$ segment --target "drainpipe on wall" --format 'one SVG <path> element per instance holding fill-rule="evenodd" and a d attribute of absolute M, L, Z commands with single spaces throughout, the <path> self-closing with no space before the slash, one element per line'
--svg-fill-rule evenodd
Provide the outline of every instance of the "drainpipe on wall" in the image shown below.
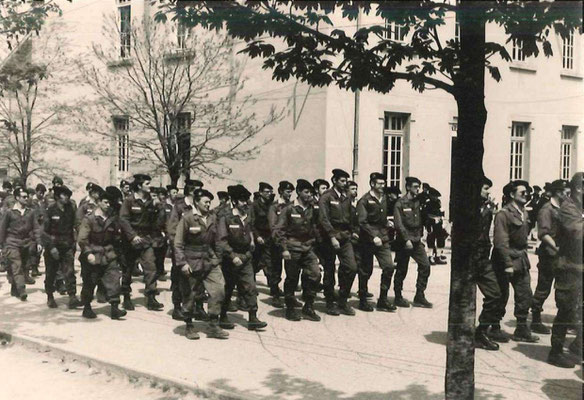
<path fill-rule="evenodd" d="M 358 174 L 358 160 L 359 126 L 359 116 L 360 94 L 360 90 L 356 88 L 354 95 L 354 125 L 353 148 L 353 154 L 352 177 L 355 182 Z M 356 20 L 356 29 L 358 32 L 360 25 L 360 8 Z"/>

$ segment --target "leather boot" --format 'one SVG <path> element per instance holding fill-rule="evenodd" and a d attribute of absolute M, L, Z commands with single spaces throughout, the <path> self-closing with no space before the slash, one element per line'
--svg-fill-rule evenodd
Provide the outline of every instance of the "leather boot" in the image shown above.
<path fill-rule="evenodd" d="M 380 311 L 393 312 L 397 310 L 397 307 L 389 301 L 387 297 L 380 297 L 376 305 L 377 310 Z"/>
<path fill-rule="evenodd" d="M 475 348 L 477 348 L 491 351 L 495 351 L 499 349 L 499 345 L 487 336 L 487 330 L 488 326 L 483 326 L 479 325 L 475 332 L 475 338 L 474 342 L 475 344 Z"/>
<path fill-rule="evenodd" d="M 112 303 L 110 309 L 110 318 L 113 320 L 117 320 L 127 315 L 127 311 L 122 309 L 119 309 L 119 304 L 117 303 Z"/>
<path fill-rule="evenodd" d="M 295 308 L 286 308 L 286 319 L 290 321 L 301 321 L 302 318 L 299 311 Z"/>
<path fill-rule="evenodd" d="M 249 311 L 249 317 L 247 326 L 248 330 L 253 330 L 262 329 L 266 327 L 268 323 L 259 320 L 257 317 L 257 311 Z"/>
<path fill-rule="evenodd" d="M 506 343 L 510 341 L 510 334 L 502 330 L 499 324 L 496 324 L 491 327 L 491 329 L 488 334 L 489 338 L 494 341 L 500 343 Z"/>
<path fill-rule="evenodd" d="M 160 311 L 164 308 L 163 304 L 158 302 L 154 294 L 150 294 L 147 298 L 147 309 L 149 310 L 156 311 Z"/>
<path fill-rule="evenodd" d="M 24 302 L 25 301 L 26 301 L 28 296 L 27 295 L 27 294 L 23 292 L 23 293 L 20 294 L 19 299 Z"/>
<path fill-rule="evenodd" d="M 30 276 L 28 272 L 25 275 L 25 284 L 28 285 L 34 285 L 35 283 L 35 279 L 34 279 Z"/>
<path fill-rule="evenodd" d="M 394 304 L 398 307 L 408 308 L 410 307 L 410 303 L 402 296 L 401 291 L 396 291 L 395 293 L 395 297 Z"/>
<path fill-rule="evenodd" d="M 526 321 L 518 321 L 517 326 L 512 338 L 515 341 L 531 343 L 535 343 L 539 341 L 539 337 L 532 335 Z"/>
<path fill-rule="evenodd" d="M 359 307 L 358 305 L 359 310 L 367 312 L 371 312 L 374 310 L 372 306 L 367 300 L 366 294 L 365 294 L 361 296 L 359 302 Z"/>
<path fill-rule="evenodd" d="M 284 302 L 282 299 L 279 295 L 275 295 L 272 299 L 272 306 L 276 308 L 284 308 L 285 306 Z"/>
<path fill-rule="evenodd" d="M 542 323 L 541 319 L 541 315 L 540 311 L 537 311 L 533 310 L 532 312 L 532 316 L 531 331 L 540 334 L 549 335 L 551 332 L 550 328 L 549 328 Z"/>
<path fill-rule="evenodd" d="M 211 338 L 222 339 L 228 339 L 229 335 L 229 333 L 222 329 L 219 325 L 218 320 L 218 316 L 210 316 L 210 320 L 209 325 L 207 332 L 207 337 Z"/>
<path fill-rule="evenodd" d="M 125 295 L 124 294 L 123 303 L 122 305 L 125 310 L 130 311 L 135 310 L 135 307 L 133 303 L 129 294 Z"/>
<path fill-rule="evenodd" d="M 82 317 L 85 318 L 90 319 L 94 319 L 98 317 L 92 309 L 90 304 L 86 304 L 84 307 L 82 314 Z"/>
<path fill-rule="evenodd" d="M 58 306 L 56 302 L 52 293 L 47 295 L 47 304 L 49 308 L 57 308 Z"/>
<path fill-rule="evenodd" d="M 575 362 L 570 359 L 564 352 L 562 346 L 553 346 L 552 344 L 552 348 L 550 351 L 547 362 L 552 365 L 562 368 L 570 369 L 575 367 Z"/>
<path fill-rule="evenodd" d="M 420 291 L 418 291 L 415 296 L 414 298 L 413 305 L 415 307 L 428 308 L 432 308 L 433 304 L 428 301 L 425 297 L 424 292 Z"/>
<path fill-rule="evenodd" d="M 13 297 L 17 297 L 19 296 L 19 292 L 16 286 L 17 285 L 11 285 L 11 290 L 10 295 Z"/>
<path fill-rule="evenodd" d="M 312 321 L 317 322 L 321 320 L 321 317 L 315 312 L 313 307 L 312 302 L 306 302 L 306 303 L 302 309 L 302 314 L 303 318 Z"/>
<path fill-rule="evenodd" d="M 339 310 L 342 314 L 349 316 L 354 316 L 355 312 L 352 307 L 348 304 L 347 299 L 341 298 L 338 300 L 338 304 Z"/>
<path fill-rule="evenodd" d="M 226 313 L 222 313 L 219 319 L 219 323 L 218 321 L 219 326 L 223 329 L 230 329 L 228 330 L 234 329 L 235 326 L 233 322 L 230 321 Z"/>
<path fill-rule="evenodd" d="M 176 303 L 178 304 L 174 304 L 174 306 L 173 310 L 172 317 L 174 320 L 184 321 L 185 316 L 183 312 L 182 313 L 182 308 L 180 303 Z"/>
<path fill-rule="evenodd" d="M 337 306 L 333 300 L 327 300 L 326 303 L 326 312 L 328 315 L 335 316 L 339 316 L 340 314 L 340 312 Z"/>

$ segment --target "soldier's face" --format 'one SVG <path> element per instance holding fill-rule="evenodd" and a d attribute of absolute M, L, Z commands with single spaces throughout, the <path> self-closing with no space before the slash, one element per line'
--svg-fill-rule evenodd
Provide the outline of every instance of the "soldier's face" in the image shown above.
<path fill-rule="evenodd" d="M 171 201 L 175 201 L 176 198 L 178 194 L 178 191 L 175 189 L 171 189 L 169 193 L 169 198 L 170 196 Z"/>
<path fill-rule="evenodd" d="M 24 207 L 25 206 L 28 204 L 28 198 L 29 200 L 28 193 L 21 193 L 16 199 L 20 205 Z"/>
<path fill-rule="evenodd" d="M 318 187 L 318 195 L 320 196 L 325 193 L 327 189 L 328 191 L 328 186 L 323 184 Z"/>
<path fill-rule="evenodd" d="M 247 213 L 249 206 L 248 202 L 245 200 L 237 200 L 235 203 L 236 208 L 242 212 Z"/>
<path fill-rule="evenodd" d="M 377 193 L 382 193 L 385 187 L 385 181 L 380 179 L 377 179 L 371 182 L 370 181 L 370 185 L 373 191 L 374 191 Z"/>
<path fill-rule="evenodd" d="M 289 201 L 292 195 L 292 190 L 288 189 L 287 189 L 283 191 L 282 191 L 281 195 L 282 197 L 285 201 Z"/>
<path fill-rule="evenodd" d="M 298 192 L 298 196 L 301 200 L 302 202 L 307 203 L 311 202 L 312 198 L 312 191 L 311 193 L 310 189 L 303 189 L 302 191 Z"/>
<path fill-rule="evenodd" d="M 122 189 L 123 193 L 126 194 L 130 193 L 130 186 L 128 185 L 124 185 Z"/>
<path fill-rule="evenodd" d="M 336 185 L 337 189 L 344 190 L 347 188 L 348 180 L 347 178 L 343 177 L 339 178 L 337 178 L 335 182 L 335 187 Z"/>
<path fill-rule="evenodd" d="M 420 189 L 420 184 L 416 183 L 413 183 L 407 188 L 410 194 L 415 196 L 416 195 L 417 195 Z"/>
<path fill-rule="evenodd" d="M 151 190 L 150 185 L 150 181 L 145 181 L 141 186 L 141 190 L 146 193 L 150 193 Z"/>
<path fill-rule="evenodd" d="M 273 194 L 273 190 L 271 189 L 265 189 L 259 192 L 259 193 L 263 200 L 269 201 L 271 198 Z"/>
<path fill-rule="evenodd" d="M 158 197 L 159 201 L 164 203 L 165 201 L 166 203 L 166 195 L 161 193 L 161 194 L 158 195 Z"/>
<path fill-rule="evenodd" d="M 211 199 L 208 197 L 203 197 L 197 201 L 196 204 L 197 207 L 202 214 L 207 214 L 209 211 L 211 203 Z"/>
<path fill-rule="evenodd" d="M 65 205 L 70 201 L 70 197 L 65 194 L 60 194 L 59 197 L 58 201 L 60 205 Z"/>
<path fill-rule="evenodd" d="M 480 194 L 482 199 L 486 200 L 489 198 L 490 190 L 490 186 L 486 185 L 483 185 L 481 189 L 481 193 Z"/>
<path fill-rule="evenodd" d="M 352 198 L 356 198 L 357 196 L 358 187 L 356 186 L 349 186 L 348 189 L 348 195 Z"/>
<path fill-rule="evenodd" d="M 44 198 L 45 194 L 45 192 L 41 190 L 42 191 L 37 191 L 36 194 L 37 198 L 41 200 Z"/>
<path fill-rule="evenodd" d="M 103 199 L 99 201 L 98 202 L 97 204 L 101 211 L 107 214 L 109 212 L 110 208 L 110 203 L 108 199 Z"/>
<path fill-rule="evenodd" d="M 519 185 L 511 195 L 512 199 L 519 204 L 523 204 L 527 203 L 527 197 L 528 195 L 526 187 Z"/>

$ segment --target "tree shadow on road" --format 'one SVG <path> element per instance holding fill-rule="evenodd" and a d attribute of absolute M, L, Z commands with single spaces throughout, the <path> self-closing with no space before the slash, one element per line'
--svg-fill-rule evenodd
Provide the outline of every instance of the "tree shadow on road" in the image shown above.
<path fill-rule="evenodd" d="M 544 394 L 551 400 L 581 400 L 583 392 L 582 382 L 574 379 L 545 379 L 543 382 L 544 384 L 541 389 Z"/>
<path fill-rule="evenodd" d="M 441 400 L 445 397 L 442 390 L 432 391 L 426 386 L 421 384 L 411 384 L 404 388 L 385 392 L 364 391 L 349 395 L 337 390 L 327 387 L 321 383 L 302 378 L 292 376 L 286 373 L 281 369 L 272 369 L 269 374 L 263 382 L 263 386 L 271 392 L 267 394 L 260 394 L 253 390 L 240 390 L 230 384 L 228 379 L 219 379 L 210 383 L 210 387 L 236 395 L 262 400 L 283 400 L 288 399 L 321 400 Z M 482 400 L 502 400 L 503 396 L 478 388 L 475 392 L 475 399 Z"/>
<path fill-rule="evenodd" d="M 550 347 L 545 345 L 529 344 L 519 343 L 511 349 L 521 353 L 527 357 L 534 360 L 539 361 L 546 363 L 550 348 Z"/>

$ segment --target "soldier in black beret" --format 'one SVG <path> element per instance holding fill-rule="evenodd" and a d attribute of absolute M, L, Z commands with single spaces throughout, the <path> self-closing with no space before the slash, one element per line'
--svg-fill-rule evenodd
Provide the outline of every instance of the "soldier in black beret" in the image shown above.
<path fill-rule="evenodd" d="M 220 203 L 220 205 L 222 205 L 229 201 L 229 196 L 227 192 L 228 191 L 218 191 L 217 193 L 217 197 Z"/>
<path fill-rule="evenodd" d="M 158 228 L 158 210 L 153 201 L 150 191 L 150 185 L 151 177 L 144 174 L 136 174 L 131 184 L 132 194 L 124 199 L 120 212 L 120 223 L 126 241 L 124 248 L 126 263 L 122 278 L 122 294 L 124 295 L 123 306 L 126 310 L 134 310 L 134 305 L 131 299 L 132 270 L 138 261 L 144 270 L 145 292 L 148 301 L 146 305 L 149 310 L 158 311 L 162 310 L 164 306 L 156 300 L 157 277 L 153 244 Z"/>
<path fill-rule="evenodd" d="M 319 226 L 323 233 L 323 239 L 322 253 L 324 272 L 323 280 L 327 314 L 332 315 L 337 315 L 341 312 L 346 315 L 352 315 L 356 313 L 347 302 L 353 282 L 357 272 L 357 266 L 353 246 L 351 242 L 353 231 L 353 222 L 351 210 L 351 198 L 346 194 L 349 174 L 342 170 L 334 169 L 332 180 L 333 187 L 325 192 L 319 199 Z M 335 304 L 335 260 L 338 255 L 340 261 L 339 272 L 339 283 L 340 289 L 337 304 Z"/>
<path fill-rule="evenodd" d="M 231 329 L 235 326 L 229 320 L 227 314 L 232 293 L 236 284 L 249 310 L 248 329 L 253 330 L 264 328 L 268 325 L 257 318 L 257 291 L 255 281 L 255 276 L 251 262 L 252 252 L 255 246 L 249 218 L 249 199 L 251 194 L 243 185 L 237 185 L 230 188 L 229 194 L 233 205 L 231 212 L 220 217 L 217 229 L 217 241 L 216 246 L 219 257 L 222 261 L 223 274 L 225 279 L 225 299 L 221 309 L 220 326 L 225 329 Z"/>
<path fill-rule="evenodd" d="M 407 274 L 410 257 L 414 259 L 418 266 L 418 275 L 416 283 L 416 293 L 413 304 L 417 307 L 431 308 L 432 304 L 424 297 L 430 273 L 430 264 L 422 240 L 423 230 L 422 205 L 418 195 L 421 183 L 417 177 L 406 177 L 406 194 L 397 201 L 394 208 L 394 220 L 397 233 L 396 248 L 396 271 L 394 281 L 395 305 L 399 307 L 409 307 L 410 303 L 402 296 L 403 282 Z"/>
<path fill-rule="evenodd" d="M 435 264 L 442 265 L 447 263 L 443 252 L 445 245 L 445 241 L 448 236 L 448 234 L 443 226 L 443 221 L 444 213 L 442 209 L 440 200 L 441 194 L 437 189 L 430 187 L 428 190 L 428 199 L 423 208 L 423 219 L 424 219 L 427 232 L 427 242 L 428 248 L 432 253 L 428 256 L 430 264 Z"/>
<path fill-rule="evenodd" d="M 37 243 L 41 243 L 44 249 L 44 258 L 46 271 L 45 282 L 45 289 L 48 298 L 47 303 L 50 308 L 56 308 L 57 304 L 54 299 L 55 283 L 58 270 L 62 272 L 69 298 L 69 308 L 74 309 L 82 304 L 76 296 L 76 280 L 74 266 L 75 238 L 74 228 L 75 222 L 75 211 L 70 200 L 72 193 L 66 186 L 54 186 L 54 197 L 56 202 L 48 207 L 43 223 L 42 229 L 38 231 Z"/>
<path fill-rule="evenodd" d="M 326 237 L 325 233 L 321 228 L 318 222 L 319 220 L 319 205 L 320 196 L 326 192 L 330 187 L 329 182 L 323 179 L 316 179 L 313 183 L 314 193 L 312 203 L 313 209 L 314 221 L 316 228 L 316 242 L 314 251 L 319 259 L 319 264 L 324 266 L 323 250 L 323 246 L 325 236 Z M 322 290 L 322 284 L 319 284 L 320 289 Z"/>
<path fill-rule="evenodd" d="M 97 202 L 100 196 L 103 194 L 104 190 L 101 186 L 91 182 L 86 185 L 88 192 L 88 196 L 81 201 L 76 211 L 76 215 L 75 228 L 76 232 L 77 232 L 83 218 L 93 212 L 97 206 Z"/>
<path fill-rule="evenodd" d="M 122 193 L 124 198 L 125 198 L 131 194 L 131 191 L 130 184 L 127 180 L 123 179 L 120 182 L 120 183 L 119 187 Z"/>

